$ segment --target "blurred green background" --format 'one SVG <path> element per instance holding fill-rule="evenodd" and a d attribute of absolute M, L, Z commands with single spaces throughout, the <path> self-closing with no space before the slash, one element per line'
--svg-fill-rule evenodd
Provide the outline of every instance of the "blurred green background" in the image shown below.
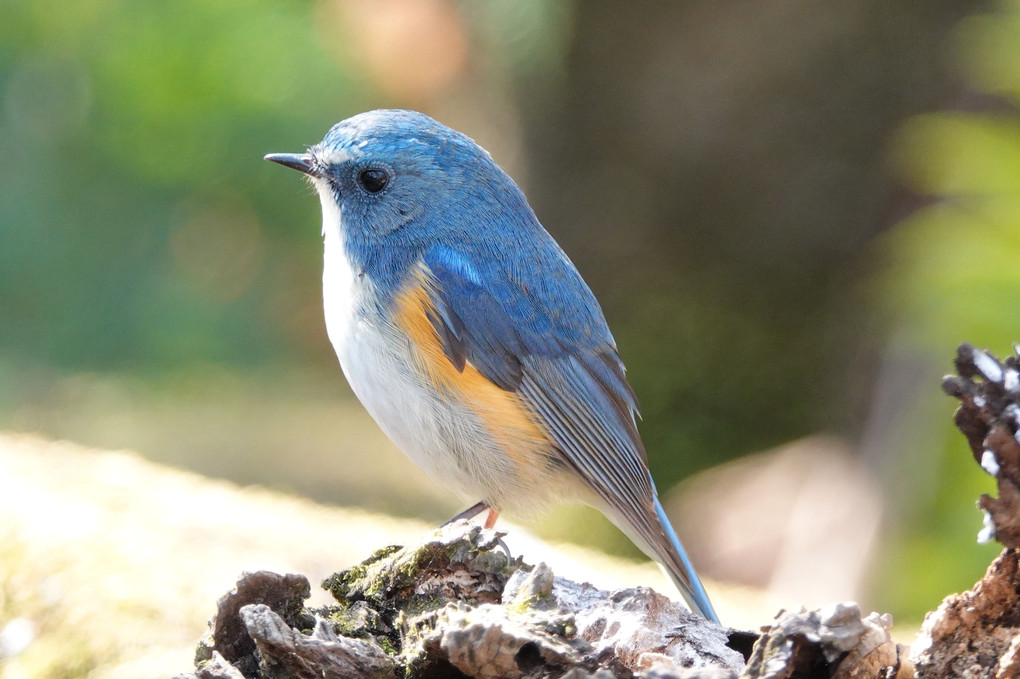
<path fill-rule="evenodd" d="M 1003 356 L 1020 336 L 1020 3 L 939 1 L 927 3 L 698 0 L 687 2 L 181 0 L 172 4 L 139 0 L 7 0 L 0 5 L 0 425 L 99 446 L 134 448 L 151 458 L 219 477 L 280 488 L 326 501 L 442 521 L 458 509 L 459 501 L 417 478 L 351 398 L 326 339 L 321 310 L 319 202 L 299 178 L 261 160 L 266 152 L 301 151 L 341 118 L 375 107 L 420 109 L 476 138 L 521 184 L 546 227 L 563 244 L 604 305 L 643 408 L 642 430 L 661 490 L 700 470 L 820 432 L 840 438 L 879 481 L 886 507 L 865 601 L 911 621 L 979 578 L 996 547 L 975 545 L 977 494 L 993 490 L 950 423 L 954 404 L 938 387 L 959 342 L 970 341 Z M 628 542 L 590 514 L 564 510 L 543 521 L 540 531 L 627 552 Z"/>

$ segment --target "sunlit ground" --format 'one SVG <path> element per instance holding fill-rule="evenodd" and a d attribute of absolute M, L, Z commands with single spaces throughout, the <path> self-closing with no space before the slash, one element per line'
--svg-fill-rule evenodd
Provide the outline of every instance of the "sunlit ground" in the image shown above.
<path fill-rule="evenodd" d="M 11 382 L 22 386 L 16 402 L 0 410 L 0 428 L 13 431 L 32 431 L 94 447 L 140 451 L 150 460 L 243 484 L 257 484 L 339 505 L 363 507 L 407 516 L 450 517 L 459 509 L 459 502 L 416 471 L 407 459 L 394 448 L 347 389 L 338 366 L 330 376 L 281 371 L 246 377 L 212 366 L 158 381 L 84 374 L 50 381 L 51 375 L 16 374 Z"/>

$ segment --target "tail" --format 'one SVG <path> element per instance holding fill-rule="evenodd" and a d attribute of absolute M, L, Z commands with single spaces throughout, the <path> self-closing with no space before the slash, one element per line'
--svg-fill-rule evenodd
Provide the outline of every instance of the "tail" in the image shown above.
<path fill-rule="evenodd" d="M 666 514 L 657 497 L 653 496 L 656 513 L 666 539 L 678 558 L 680 571 L 667 562 L 660 561 L 667 574 L 678 588 L 690 608 L 707 620 L 714 622 L 718 624 L 719 620 L 698 575 L 680 540 L 676 534 Z"/>

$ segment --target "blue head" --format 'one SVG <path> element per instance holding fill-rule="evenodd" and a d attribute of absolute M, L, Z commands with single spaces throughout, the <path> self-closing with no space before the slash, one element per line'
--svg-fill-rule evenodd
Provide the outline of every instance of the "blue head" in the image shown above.
<path fill-rule="evenodd" d="M 454 244 L 471 249 L 502 241 L 535 238 L 536 229 L 544 234 L 519 188 L 495 163 L 487 152 L 466 136 L 420 113 L 398 110 L 378 110 L 360 114 L 334 125 L 322 141 L 303 154 L 272 154 L 265 158 L 301 171 L 311 178 L 323 201 L 324 229 L 339 228 L 349 256 L 382 283 L 398 278 L 423 251 L 437 244 Z"/>

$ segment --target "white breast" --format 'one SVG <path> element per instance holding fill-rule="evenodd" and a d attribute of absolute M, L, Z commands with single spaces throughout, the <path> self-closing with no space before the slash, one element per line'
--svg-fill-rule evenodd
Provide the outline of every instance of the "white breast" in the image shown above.
<path fill-rule="evenodd" d="M 435 392 L 425 387 L 413 367 L 416 361 L 409 340 L 391 323 L 380 317 L 375 287 L 370 278 L 353 266 L 343 244 L 341 216 L 330 195 L 323 196 L 324 246 L 323 296 L 327 332 L 352 390 L 390 439 L 433 478 L 473 502 L 488 494 L 478 478 L 486 476 L 475 456 L 477 450 L 492 447 L 487 434 L 474 413 L 460 405 L 438 397 Z"/>

